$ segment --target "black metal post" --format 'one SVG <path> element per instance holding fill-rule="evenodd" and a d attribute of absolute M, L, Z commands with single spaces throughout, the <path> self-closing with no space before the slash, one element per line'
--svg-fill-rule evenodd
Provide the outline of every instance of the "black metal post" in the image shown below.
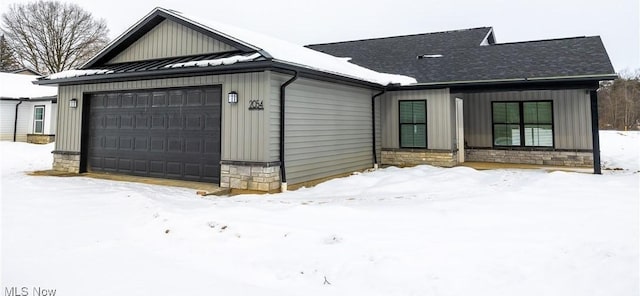
<path fill-rule="evenodd" d="M 371 101 L 372 131 L 372 146 L 373 158 L 374 168 L 376 167 L 378 163 L 377 154 L 376 143 L 375 112 L 375 101 L 376 97 L 383 95 L 386 91 L 386 89 L 383 89 L 382 91 L 372 96 Z"/>
<path fill-rule="evenodd" d="M 594 174 L 601 174 L 600 146 L 599 137 L 599 124 L 598 111 L 597 94 L 597 90 L 591 90 L 590 93 L 591 110 L 592 134 L 592 138 L 594 170 Z"/>

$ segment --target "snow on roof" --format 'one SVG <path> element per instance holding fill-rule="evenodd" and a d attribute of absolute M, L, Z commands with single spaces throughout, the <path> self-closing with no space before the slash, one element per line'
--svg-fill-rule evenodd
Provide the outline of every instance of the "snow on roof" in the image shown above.
<path fill-rule="evenodd" d="M 205 29 L 223 36 L 243 44 L 247 44 L 251 47 L 265 51 L 277 61 L 293 65 L 356 79 L 363 80 L 383 85 L 398 83 L 404 85 L 418 83 L 414 78 L 402 75 L 382 73 L 371 70 L 351 63 L 346 59 L 336 57 L 307 48 L 306 47 L 254 32 L 229 25 L 215 22 L 211 20 L 203 21 L 203 18 L 188 16 L 182 13 L 171 10 L 160 8 L 156 9 L 199 26 Z"/>
<path fill-rule="evenodd" d="M 169 68 L 192 67 L 204 67 L 211 66 L 228 65 L 233 64 L 238 62 L 242 62 L 251 61 L 260 57 L 261 56 L 258 52 L 250 55 L 236 55 L 229 57 L 216 59 L 193 61 L 180 63 L 170 64 L 163 67 L 165 68 Z"/>
<path fill-rule="evenodd" d="M 53 86 L 44 86 L 36 85 L 32 83 L 38 76 L 19 74 L 8 73 L 0 72 L 0 98 L 35 98 L 57 96 L 57 87 Z"/>
<path fill-rule="evenodd" d="M 59 79 L 76 77 L 93 75 L 108 74 L 115 72 L 111 70 L 101 69 L 88 69 L 86 70 L 68 70 L 52 74 L 48 76 L 44 77 L 44 79 Z"/>

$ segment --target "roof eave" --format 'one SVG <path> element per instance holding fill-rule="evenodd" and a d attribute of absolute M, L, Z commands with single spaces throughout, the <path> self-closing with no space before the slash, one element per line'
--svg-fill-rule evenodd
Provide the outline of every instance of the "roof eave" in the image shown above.
<path fill-rule="evenodd" d="M 318 70 L 294 64 L 281 61 L 274 61 L 273 70 L 278 70 L 295 71 L 299 72 L 301 76 L 308 78 L 316 79 L 329 82 L 333 82 L 347 84 L 354 86 L 367 87 L 375 89 L 382 89 L 386 87 L 381 84 L 351 77 Z"/>
<path fill-rule="evenodd" d="M 68 85 L 90 83 L 97 83 L 121 81 L 125 81 L 135 79 L 150 79 L 176 77 L 180 76 L 193 75 L 202 76 L 200 75 L 217 74 L 239 73 L 264 70 L 271 67 L 272 63 L 268 60 L 263 61 L 244 63 L 239 63 L 228 65 L 223 65 L 212 67 L 183 67 L 166 69 L 162 69 L 138 72 L 103 74 L 89 75 L 65 78 L 57 79 L 47 79 L 37 80 L 36 84 L 43 85 Z"/>
<path fill-rule="evenodd" d="M 508 84 L 525 83 L 557 82 L 578 82 L 582 81 L 587 82 L 611 80 L 618 78 L 618 74 L 597 74 L 593 75 L 583 75 L 567 76 L 545 77 L 520 78 L 500 79 L 481 80 L 459 81 L 450 81 L 434 82 L 420 83 L 396 87 L 397 88 L 407 89 L 434 88 L 441 88 L 461 86 L 471 86 L 494 85 Z"/>
<path fill-rule="evenodd" d="M 52 101 L 57 99 L 57 95 L 49 95 L 51 96 L 47 96 L 27 97 L 10 97 L 0 96 L 0 100 L 20 101 Z"/>
<path fill-rule="evenodd" d="M 179 77 L 193 75 L 213 75 L 250 72 L 270 70 L 279 71 L 297 71 L 304 77 L 333 82 L 377 89 L 381 89 L 385 86 L 376 83 L 313 69 L 278 61 L 268 60 L 263 61 L 240 63 L 210 67 L 185 67 L 153 70 L 142 72 L 119 73 L 90 75 L 56 79 L 51 80 L 47 79 L 38 80 L 33 83 L 40 85 L 67 85 L 124 81 L 139 79 L 151 79 L 175 77 Z"/>

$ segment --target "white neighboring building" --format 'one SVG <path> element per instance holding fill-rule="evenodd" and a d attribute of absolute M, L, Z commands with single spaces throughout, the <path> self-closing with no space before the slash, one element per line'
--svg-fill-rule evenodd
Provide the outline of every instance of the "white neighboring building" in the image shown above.
<path fill-rule="evenodd" d="M 32 75 L 7 73 L 0 72 L 0 140 L 5 141 L 18 141 L 34 143 L 48 143 L 54 141 L 57 122 L 57 87 L 42 86 L 33 84 L 37 77 Z"/>

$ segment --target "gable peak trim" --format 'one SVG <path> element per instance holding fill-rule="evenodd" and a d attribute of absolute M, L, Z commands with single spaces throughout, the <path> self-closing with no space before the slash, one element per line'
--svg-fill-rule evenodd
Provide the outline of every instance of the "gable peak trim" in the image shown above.
<path fill-rule="evenodd" d="M 196 31 L 221 41 L 241 50 L 246 52 L 255 51 L 260 51 L 261 49 L 211 28 L 183 16 L 180 12 L 160 7 L 156 7 L 146 15 L 113 40 L 99 52 L 80 67 L 78 69 L 87 69 L 103 63 L 107 62 L 150 31 L 164 20 L 169 20 L 185 26 Z"/>

